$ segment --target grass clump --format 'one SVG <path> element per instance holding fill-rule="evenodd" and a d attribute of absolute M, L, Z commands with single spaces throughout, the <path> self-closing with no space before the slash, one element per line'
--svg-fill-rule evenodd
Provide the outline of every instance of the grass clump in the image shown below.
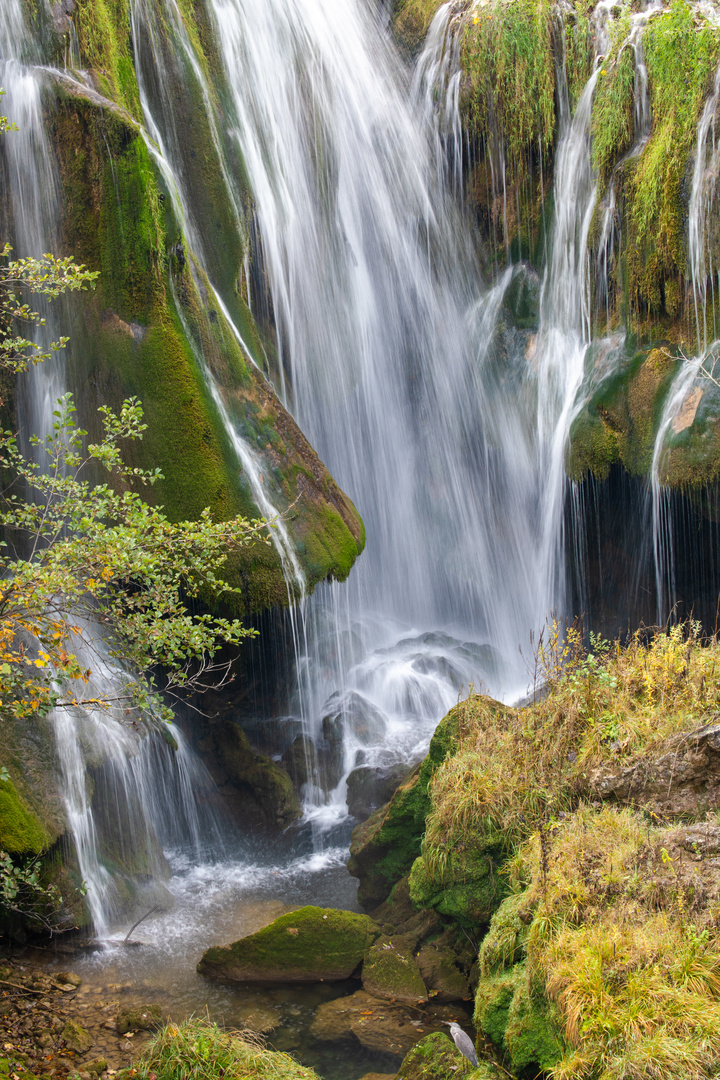
<path fill-rule="evenodd" d="M 302 1066 L 289 1055 L 266 1049 L 260 1037 L 250 1032 L 223 1031 L 215 1024 L 202 1019 L 191 1019 L 178 1025 L 170 1024 L 157 1034 L 144 1052 L 133 1070 L 127 1070 L 117 1076 L 124 1080 L 132 1075 L 133 1080 L 199 1080 L 261 1080 L 317 1080 L 315 1071 Z"/>
<path fill-rule="evenodd" d="M 528 985 L 540 989 L 556 1012 L 564 1045 L 562 1057 L 549 1074 L 556 1080 L 603 1080 L 673 1078 L 685 1080 L 717 1076 L 717 1048 L 720 1029 L 720 919 L 716 880 L 712 890 L 692 889 L 692 874 L 702 877 L 702 870 L 687 862 L 681 873 L 682 830 L 652 828 L 636 812 L 606 807 L 598 812 L 585 806 L 568 819 L 524 844 L 512 868 L 516 885 L 526 883 L 525 903 L 535 908 L 526 943 Z"/>
<path fill-rule="evenodd" d="M 605 186 L 609 180 L 613 167 L 620 157 L 630 149 L 633 135 L 633 119 L 635 64 L 632 47 L 626 42 L 605 61 L 601 70 L 593 101 L 591 127 L 593 168 L 597 171 L 600 183 Z"/>
<path fill-rule="evenodd" d="M 427 882 L 433 883 L 439 897 L 452 895 L 454 889 L 478 890 L 481 880 L 479 868 L 491 861 L 492 877 L 487 870 L 481 899 L 487 911 L 485 889 L 492 881 L 494 906 L 500 905 L 507 888 L 500 868 L 532 833 L 561 814 L 572 812 L 585 798 L 596 797 L 593 773 L 632 766 L 672 745 L 675 738 L 706 723 L 720 708 L 720 643 L 715 639 L 701 643 L 699 623 L 676 626 L 649 639 L 638 631 L 626 645 L 591 637 L 590 652 L 584 648 L 580 631 L 576 626 L 563 634 L 557 623 L 548 627 L 538 643 L 535 678 L 549 689 L 545 699 L 517 709 L 480 695 L 472 695 L 453 710 L 457 725 L 456 750 L 439 765 L 429 784 L 430 804 L 420 858 L 413 869 L 414 900 L 431 895 Z"/>

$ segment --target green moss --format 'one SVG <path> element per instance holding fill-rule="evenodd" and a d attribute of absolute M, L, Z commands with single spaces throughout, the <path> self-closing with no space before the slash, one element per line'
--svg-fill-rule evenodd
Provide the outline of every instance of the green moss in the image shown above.
<path fill-rule="evenodd" d="M 416 906 L 431 908 L 465 926 L 475 927 L 489 921 L 493 913 L 507 894 L 507 883 L 498 872 L 504 855 L 504 839 L 494 831 L 493 835 L 474 838 L 469 850 L 444 852 L 442 858 L 438 858 L 436 852 L 425 849 L 413 865 L 410 876 L 410 895 Z"/>
<path fill-rule="evenodd" d="M 0 781 L 0 849 L 12 854 L 38 854 L 47 846 L 48 838 L 46 831 L 37 815 L 32 811 L 18 793 L 12 781 L 8 780 L 4 782 Z"/>
<path fill-rule="evenodd" d="M 394 30 L 399 43 L 410 56 L 414 56 L 420 51 L 431 22 L 443 0 L 395 0 L 394 7 Z"/>
<path fill-rule="evenodd" d="M 520 179 L 526 175 L 529 156 L 534 154 L 539 140 L 545 155 L 551 149 L 555 130 L 555 79 L 550 5 L 544 0 L 494 0 L 491 4 L 478 10 L 467 23 L 462 46 L 462 65 L 470 83 L 470 118 L 479 138 L 488 144 L 495 132 L 501 133 L 506 162 L 511 172 Z"/>
<path fill-rule="evenodd" d="M 366 916 L 343 911 L 307 906 L 275 920 L 267 927 L 226 947 L 215 947 L 206 951 L 198 965 L 198 971 L 203 974 L 225 979 L 266 982 L 283 981 L 315 981 L 348 978 L 361 962 L 380 932 L 379 927 Z"/>
<path fill-rule="evenodd" d="M 508 1012 L 507 1026 L 505 1032 L 505 1042 L 512 1069 L 518 1072 L 528 1069 L 546 1071 L 553 1068 L 563 1057 L 563 1042 L 555 1008 L 544 995 L 531 996 L 527 979 L 521 977 L 515 990 Z"/>
<path fill-rule="evenodd" d="M 480 1062 L 478 1070 L 474 1070 L 471 1064 L 457 1049 L 444 1032 L 435 1032 L 426 1036 L 414 1045 L 402 1061 L 398 1074 L 404 1080 L 446 1080 L 450 1076 L 460 1077 L 472 1074 L 475 1080 L 488 1080 L 501 1074 L 490 1063 Z"/>
<path fill-rule="evenodd" d="M 519 964 L 509 970 L 498 974 L 481 978 L 476 991 L 475 1001 L 474 1022 L 478 1031 L 480 1031 L 502 1052 L 505 1048 L 505 1037 L 511 1005 L 519 985 L 526 980 L 525 966 Z"/>
<path fill-rule="evenodd" d="M 484 977 L 511 968 L 524 957 L 526 939 L 529 925 L 532 920 L 532 915 L 527 896 L 523 893 L 508 896 L 493 915 L 488 932 L 483 940 L 479 955 L 480 971 Z"/>
<path fill-rule="evenodd" d="M 613 167 L 620 157 L 629 150 L 632 142 L 635 69 L 634 52 L 629 43 L 624 43 L 619 50 L 605 59 L 596 87 L 592 108 L 591 130 L 593 167 L 598 173 L 600 182 L 603 187 L 607 184 Z"/>
<path fill-rule="evenodd" d="M 80 50 L 82 65 L 94 71 L 102 93 L 126 108 L 139 119 L 142 115 L 138 89 L 132 61 L 132 47 L 127 5 L 121 0 L 78 0 L 72 17 Z"/>

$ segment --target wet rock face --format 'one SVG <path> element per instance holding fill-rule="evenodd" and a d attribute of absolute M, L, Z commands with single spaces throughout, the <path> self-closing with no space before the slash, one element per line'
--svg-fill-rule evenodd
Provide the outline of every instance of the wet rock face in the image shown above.
<path fill-rule="evenodd" d="M 694 731 L 671 740 L 667 752 L 653 760 L 643 760 L 627 767 L 610 771 L 607 767 L 595 770 L 589 778 L 590 793 L 604 800 L 612 800 L 622 805 L 651 803 L 654 812 L 667 817 L 700 817 L 708 811 L 720 808 L 720 724 L 709 724 Z"/>
<path fill-rule="evenodd" d="M 326 786 L 331 789 L 338 784 L 345 770 L 345 754 L 347 741 L 364 746 L 376 745 L 382 741 L 387 722 L 383 713 L 361 694 L 355 691 L 337 691 L 325 703 L 322 721 L 323 745 L 321 749 L 320 759 Z"/>
<path fill-rule="evenodd" d="M 209 977 L 232 981 L 269 983 L 278 982 L 314 982 L 347 979 L 356 971 L 381 930 L 369 917 L 348 912 L 308 906 L 279 918 L 263 929 L 227 946 L 214 947 L 206 951 L 198 965 L 198 972 Z"/>
<path fill-rule="evenodd" d="M 245 734 L 239 726 L 230 720 L 222 719 L 216 723 L 208 725 L 197 741 L 196 748 L 203 758 L 232 818 L 254 826 L 284 829 L 300 816 L 301 810 L 290 778 L 286 772 L 269 759 L 253 750 Z"/>
<path fill-rule="evenodd" d="M 398 764 L 394 765 L 374 767 L 367 765 L 362 765 L 352 771 L 347 778 L 347 803 L 350 814 L 360 822 L 364 821 L 376 810 L 388 802 L 410 771 L 407 766 Z"/>

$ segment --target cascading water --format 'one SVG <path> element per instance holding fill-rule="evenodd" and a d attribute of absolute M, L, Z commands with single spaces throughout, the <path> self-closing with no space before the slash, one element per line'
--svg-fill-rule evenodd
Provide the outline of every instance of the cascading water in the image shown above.
<path fill-rule="evenodd" d="M 283 361 L 289 377 L 295 414 L 339 482 L 351 493 L 367 524 L 368 546 L 348 586 L 320 588 L 307 608 L 309 653 L 300 666 L 303 707 L 313 739 L 322 741 L 321 719 L 343 709 L 350 729 L 359 693 L 385 720 L 384 735 L 368 747 L 346 739 L 345 775 L 354 763 L 415 754 L 462 685 L 483 683 L 500 695 L 521 692 L 529 678 L 520 652 L 563 600 L 562 508 L 565 490 L 563 452 L 590 334 L 586 239 L 595 196 L 589 153 L 588 120 L 595 77 L 587 85 L 574 121 L 568 118 L 559 153 L 556 240 L 542 290 L 542 326 L 535 342 L 498 342 L 497 318 L 512 270 L 488 291 L 451 189 L 459 165 L 451 164 L 448 186 L 442 149 L 451 146 L 451 162 L 459 153 L 457 47 L 447 29 L 453 5 L 440 8 L 415 72 L 415 108 L 408 108 L 404 73 L 371 11 L 355 2 L 212 0 L 237 120 L 237 138 L 253 191 Z M 333 793 L 336 804 L 345 794 L 341 781 Z"/>
<path fill-rule="evenodd" d="M 214 812 L 201 804 L 214 785 L 175 727 L 172 736 L 178 747 L 173 754 L 150 726 L 125 723 L 124 710 L 58 708 L 51 716 L 56 738 L 60 789 L 65 805 L 69 833 L 74 843 L 79 875 L 87 886 L 87 902 L 95 933 L 103 937 L 127 908 L 127 892 L 134 873 L 107 869 L 108 849 L 116 866 L 141 866 L 145 884 L 137 888 L 136 900 L 166 903 L 170 898 L 152 891 L 168 872 L 161 845 L 183 847 L 205 856 L 222 850 L 220 828 Z M 39 66 L 41 55 L 26 27 L 21 0 L 5 0 L 0 13 L 0 84 L 6 86 L 5 110 L 18 129 L 4 138 L 2 164 L 10 230 L 16 258 L 58 250 L 59 184 L 54 156 L 45 133 L 42 96 L 49 70 Z M 57 400 L 66 389 L 63 360 L 56 356 L 26 373 L 20 387 L 21 436 L 30 449 L 30 435 L 50 432 Z M 114 665 L 99 630 L 88 623 L 84 632 L 87 666 L 93 669 L 91 683 L 76 695 L 98 698 L 119 694 L 132 676 Z M 37 329 L 43 347 L 62 333 L 62 317 L 46 304 L 46 325 Z M 89 767 L 94 768 L 95 781 L 88 780 Z M 78 641 L 78 656 L 84 646 Z"/>

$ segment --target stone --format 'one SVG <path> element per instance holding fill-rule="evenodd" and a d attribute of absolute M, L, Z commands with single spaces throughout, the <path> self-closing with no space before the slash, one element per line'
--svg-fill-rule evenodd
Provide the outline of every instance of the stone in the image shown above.
<path fill-rule="evenodd" d="M 363 989 L 351 995 L 322 1004 L 317 1010 L 310 1031 L 312 1036 L 321 1041 L 337 1041 L 353 1036 L 366 1048 L 374 1051 L 405 1055 L 413 1045 L 431 1031 L 442 1031 L 446 1020 L 458 1020 L 459 1016 L 457 1011 L 446 1006 L 410 1007 L 371 996 Z"/>
<path fill-rule="evenodd" d="M 213 947 L 206 951 L 198 965 L 197 972 L 210 977 L 232 981 L 269 983 L 312 982 L 348 979 L 357 968 L 380 933 L 380 928 L 367 916 L 344 911 L 308 906 L 282 916 L 266 927 L 229 945 Z"/>
<path fill-rule="evenodd" d="M 359 821 L 365 821 L 373 811 L 386 804 L 410 771 L 408 767 L 401 764 L 378 767 L 363 765 L 353 770 L 347 778 L 347 793 L 346 800 L 350 814 Z"/>
<path fill-rule="evenodd" d="M 389 938 L 381 938 L 371 947 L 363 964 L 362 975 L 364 989 L 373 996 L 410 1004 L 416 1004 L 427 1000 L 427 991 L 418 966 L 410 950 Z"/>
<path fill-rule="evenodd" d="M 98 1076 L 108 1069 L 108 1061 L 104 1058 L 99 1058 L 86 1064 L 85 1068 L 87 1072 L 94 1076 Z"/>
<path fill-rule="evenodd" d="M 692 732 L 674 736 L 665 744 L 664 751 L 650 759 L 644 758 L 623 768 L 603 766 L 593 770 L 588 779 L 590 797 L 613 801 L 621 805 L 647 804 L 657 814 L 666 818 L 703 816 L 708 810 L 720 809 L 720 724 L 710 723 Z"/>
<path fill-rule="evenodd" d="M 79 987 L 82 983 L 82 978 L 74 972 L 57 972 L 54 977 L 58 984 L 70 985 L 74 988 Z"/>
<path fill-rule="evenodd" d="M 387 721 L 383 714 L 366 698 L 355 691 L 337 691 L 326 701 L 322 721 L 322 732 L 324 743 L 320 758 L 326 788 L 335 787 L 346 770 L 345 751 L 347 736 L 354 742 L 366 746 L 379 743 L 383 738 Z"/>
<path fill-rule="evenodd" d="M 125 1007 L 119 1010 L 115 1022 L 115 1029 L 119 1035 L 141 1031 L 150 1031 L 155 1030 L 163 1024 L 164 1020 L 160 1006 L 156 1004 L 140 1004 Z"/>
<path fill-rule="evenodd" d="M 67 1048 L 79 1054 L 85 1054 L 93 1046 L 93 1038 L 79 1023 L 71 1019 L 67 1019 L 61 1033 L 61 1038 L 64 1042 Z"/>
<path fill-rule="evenodd" d="M 448 1002 L 458 1000 L 466 1000 L 470 998 L 470 989 L 468 980 L 457 964 L 454 954 L 450 949 L 438 947 L 434 944 L 428 944 L 421 949 L 416 958 L 418 968 L 430 995 L 439 1002 Z"/>
<path fill-rule="evenodd" d="M 302 734 L 296 737 L 283 753 L 282 761 L 295 787 L 299 791 L 306 783 L 317 783 L 317 756 L 314 744 L 310 738 Z"/>

